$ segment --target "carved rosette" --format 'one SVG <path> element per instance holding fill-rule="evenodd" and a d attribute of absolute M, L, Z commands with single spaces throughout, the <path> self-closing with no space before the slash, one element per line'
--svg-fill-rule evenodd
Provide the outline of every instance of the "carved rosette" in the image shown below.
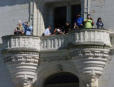
<path fill-rule="evenodd" d="M 16 87 L 32 87 L 32 85 L 35 81 L 37 78 L 37 70 L 39 58 L 39 54 L 36 52 L 19 52 L 17 53 L 13 52 L 15 53 L 11 52 L 7 52 L 9 53 L 5 53 L 4 57 L 4 61 L 7 65 L 8 68 L 11 75 L 12 80 L 13 80 L 16 85 Z"/>

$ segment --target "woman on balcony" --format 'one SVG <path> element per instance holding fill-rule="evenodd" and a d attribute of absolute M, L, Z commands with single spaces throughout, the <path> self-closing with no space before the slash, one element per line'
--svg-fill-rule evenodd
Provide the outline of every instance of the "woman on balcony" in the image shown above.
<path fill-rule="evenodd" d="M 92 18 L 91 17 L 89 13 L 87 16 L 87 20 L 86 18 L 84 22 L 85 24 L 85 28 L 89 29 L 92 28 L 93 28 L 94 23 Z"/>
<path fill-rule="evenodd" d="M 102 18 L 99 17 L 97 20 L 96 26 L 97 24 L 97 29 L 103 29 L 104 23 L 103 25 Z"/>
<path fill-rule="evenodd" d="M 23 31 L 24 29 L 21 21 L 19 21 L 18 25 L 15 30 L 14 33 L 14 35 L 23 35 L 25 33 Z"/>

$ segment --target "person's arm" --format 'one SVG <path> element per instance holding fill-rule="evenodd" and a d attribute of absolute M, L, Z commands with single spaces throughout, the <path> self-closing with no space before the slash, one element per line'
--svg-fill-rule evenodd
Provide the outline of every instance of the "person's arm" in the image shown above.
<path fill-rule="evenodd" d="M 22 23 L 22 25 L 24 28 L 25 30 L 26 26 L 25 23 Z"/>
<path fill-rule="evenodd" d="M 32 31 L 32 27 L 29 27 L 25 30 L 29 31 Z"/>
<path fill-rule="evenodd" d="M 54 34 L 56 33 L 56 29 L 55 27 Z"/>
<path fill-rule="evenodd" d="M 32 26 L 30 26 L 30 30 L 32 31 Z"/>
<path fill-rule="evenodd" d="M 82 24 L 79 25 L 83 26 L 84 24 L 84 18 L 80 19 L 82 20 Z"/>
<path fill-rule="evenodd" d="M 44 32 L 45 37 L 46 36 L 48 32 L 47 28 Z"/>
<path fill-rule="evenodd" d="M 87 19 L 85 19 L 84 22 L 85 23 L 89 20 Z"/>
<path fill-rule="evenodd" d="M 104 30 L 104 23 L 102 21 L 102 27 Z"/>
<path fill-rule="evenodd" d="M 102 26 L 104 26 L 104 23 L 102 21 Z"/>
<path fill-rule="evenodd" d="M 98 22 L 96 22 L 97 27 L 98 26 Z"/>

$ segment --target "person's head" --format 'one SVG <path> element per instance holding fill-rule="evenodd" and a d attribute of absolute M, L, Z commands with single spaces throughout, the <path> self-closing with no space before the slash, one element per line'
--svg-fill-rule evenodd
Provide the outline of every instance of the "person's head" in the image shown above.
<path fill-rule="evenodd" d="M 49 30 L 51 30 L 51 26 L 50 25 L 48 26 Z"/>
<path fill-rule="evenodd" d="M 68 22 L 66 22 L 66 26 L 69 26 L 71 24 Z"/>
<path fill-rule="evenodd" d="M 88 19 L 91 19 L 91 15 L 89 13 L 87 16 Z"/>
<path fill-rule="evenodd" d="M 99 22 L 103 21 L 102 20 L 102 18 L 100 17 L 96 20 Z"/>
<path fill-rule="evenodd" d="M 18 26 L 22 26 L 22 21 L 20 19 L 18 22 Z"/>
<path fill-rule="evenodd" d="M 77 23 L 75 21 L 74 26 L 77 26 Z"/>
<path fill-rule="evenodd" d="M 19 22 L 18 26 L 22 26 L 21 22 L 20 24 Z"/>
<path fill-rule="evenodd" d="M 18 24 L 22 24 L 22 21 L 20 20 L 18 20 Z"/>
<path fill-rule="evenodd" d="M 82 15 L 79 14 L 75 16 L 77 17 L 78 18 Z"/>
<path fill-rule="evenodd" d="M 27 21 L 23 23 L 25 24 L 25 25 L 29 27 L 30 25 L 31 24 Z"/>

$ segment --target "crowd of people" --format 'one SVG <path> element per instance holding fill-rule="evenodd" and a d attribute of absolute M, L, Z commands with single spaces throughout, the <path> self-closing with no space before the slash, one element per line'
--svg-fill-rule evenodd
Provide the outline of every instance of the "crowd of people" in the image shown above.
<path fill-rule="evenodd" d="M 23 24 L 20 20 L 19 23 L 18 23 L 16 28 L 14 32 L 14 35 L 32 35 L 32 29 L 33 31 L 31 24 L 30 26 L 29 22 L 24 22 Z"/>
<path fill-rule="evenodd" d="M 66 22 L 64 26 L 58 26 L 53 30 L 55 31 L 52 31 L 52 27 L 50 25 L 48 26 L 43 34 L 43 36 L 55 35 L 62 34 L 66 34 L 74 30 L 85 29 L 92 29 L 94 25 L 94 21 L 90 14 L 88 14 L 86 19 L 85 19 L 82 17 L 81 16 L 79 13 L 77 16 L 76 14 L 76 19 L 74 20 L 74 24 L 73 25 L 69 23 L 71 22 Z M 33 30 L 32 27 L 29 22 L 24 22 L 23 24 L 20 20 L 19 23 L 18 23 L 16 28 L 14 32 L 14 35 L 32 35 Z M 96 25 L 98 30 L 99 29 L 103 29 L 104 23 L 103 25 L 102 18 L 99 17 L 97 20 Z"/>
<path fill-rule="evenodd" d="M 76 14 L 76 19 L 74 20 L 74 24 L 72 25 L 71 26 L 70 22 L 66 22 L 65 25 L 66 26 L 57 26 L 59 27 L 55 28 L 53 32 L 51 32 L 51 26 L 50 25 L 48 26 L 43 34 L 43 36 L 55 35 L 62 34 L 66 34 L 73 30 L 86 29 L 92 29 L 94 25 L 95 24 L 93 19 L 90 14 L 88 14 L 86 19 L 85 19 L 82 17 L 81 16 L 79 13 L 77 16 Z M 96 25 L 98 30 L 99 29 L 103 29 L 104 24 L 103 23 L 102 18 L 99 17 L 97 20 Z"/>

